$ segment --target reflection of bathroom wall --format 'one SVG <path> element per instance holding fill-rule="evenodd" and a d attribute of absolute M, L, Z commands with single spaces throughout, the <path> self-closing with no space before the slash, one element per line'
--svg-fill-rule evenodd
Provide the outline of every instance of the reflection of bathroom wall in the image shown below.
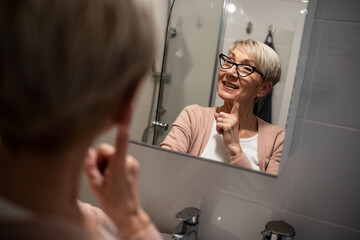
<path fill-rule="evenodd" d="M 232 42 L 238 39 L 247 39 L 249 38 L 264 42 L 268 32 L 268 28 L 270 24 L 275 24 L 275 32 L 273 36 L 275 48 L 281 61 L 282 69 L 282 76 L 280 81 L 274 88 L 272 99 L 272 123 L 285 128 L 288 106 L 290 99 L 292 87 L 292 83 L 294 79 L 296 66 L 288 73 L 289 62 L 297 65 L 298 54 L 297 50 L 292 52 L 292 48 L 298 49 L 302 34 L 302 30 L 304 15 L 301 10 L 306 9 L 307 3 L 305 1 L 283 0 L 231 0 L 228 8 L 226 28 L 224 39 L 224 43 L 222 52 L 226 53 L 231 46 Z M 286 95 L 287 99 L 282 108 L 283 96 L 285 86 L 290 93 Z M 252 22 L 252 30 L 250 34 L 247 33 L 246 29 L 249 22 Z M 215 101 L 215 105 L 220 105 L 223 101 L 217 96 Z M 280 111 L 284 111 L 287 113 L 280 116 L 284 119 L 279 119 Z M 295 35 L 298 39 L 294 39 Z"/>

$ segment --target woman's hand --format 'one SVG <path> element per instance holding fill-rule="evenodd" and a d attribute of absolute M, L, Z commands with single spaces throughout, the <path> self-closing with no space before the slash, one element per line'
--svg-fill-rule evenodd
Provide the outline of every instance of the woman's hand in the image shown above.
<path fill-rule="evenodd" d="M 219 134 L 223 136 L 224 145 L 230 156 L 234 156 L 240 154 L 242 151 L 239 141 L 239 125 L 238 118 L 240 102 L 239 103 L 240 94 L 238 93 L 234 99 L 232 110 L 229 114 L 224 112 L 216 113 L 215 114 L 216 125 L 216 129 Z"/>
<path fill-rule="evenodd" d="M 126 123 L 118 127 L 118 131 L 116 143 L 116 147 L 106 144 L 101 144 L 97 151 L 93 149 L 89 149 L 88 153 L 85 160 L 85 168 L 91 188 L 105 212 L 114 222 L 117 227 L 119 232 L 122 237 L 129 237 L 147 228 L 150 223 L 150 218 L 142 209 L 140 205 L 138 193 L 138 173 L 139 165 L 136 159 L 127 154 L 128 126 L 129 121 L 125 121 Z"/>

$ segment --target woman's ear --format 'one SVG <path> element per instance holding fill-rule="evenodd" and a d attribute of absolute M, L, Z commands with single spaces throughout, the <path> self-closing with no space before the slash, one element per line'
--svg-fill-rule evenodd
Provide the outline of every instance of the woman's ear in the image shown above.
<path fill-rule="evenodd" d="M 258 93 L 257 97 L 262 97 L 266 95 L 270 90 L 272 87 L 272 82 L 264 82 L 264 84 L 263 82 L 259 92 Z"/>

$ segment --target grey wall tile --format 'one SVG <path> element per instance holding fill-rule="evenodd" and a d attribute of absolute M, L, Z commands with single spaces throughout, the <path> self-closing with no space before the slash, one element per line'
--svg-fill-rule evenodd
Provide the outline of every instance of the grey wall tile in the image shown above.
<path fill-rule="evenodd" d="M 360 239 L 360 231 L 353 230 L 329 223 L 310 218 L 286 212 L 285 215 L 285 221 L 295 228 L 296 236 L 295 234 L 295 239 L 304 240 L 324 240 L 322 239 L 331 240 L 340 240 L 338 239 L 355 240 Z"/>
<path fill-rule="evenodd" d="M 309 98 L 317 67 L 318 67 L 318 63 L 319 47 L 321 43 L 321 36 L 325 26 L 323 21 L 315 20 L 314 23 L 313 30 L 311 38 L 311 43 L 309 51 L 304 78 L 302 84 L 301 94 L 299 102 L 299 106 L 298 110 L 297 117 L 305 117 L 306 112 L 309 101 Z"/>
<path fill-rule="evenodd" d="M 329 0 L 318 0 L 316 12 L 315 18 L 318 19 L 324 19 L 326 16 L 326 12 Z"/>
<path fill-rule="evenodd" d="M 276 208 L 285 208 L 288 197 L 288 192 L 290 188 L 290 180 L 292 177 L 294 165 L 290 163 L 286 165 L 280 175 L 276 178 L 258 172 L 245 169 L 237 168 L 231 166 L 208 160 L 202 160 L 188 155 L 184 155 L 152 147 L 143 146 L 133 143 L 129 145 L 129 153 L 139 160 L 141 171 L 147 174 L 160 175 L 163 177 L 187 185 L 189 189 L 184 191 L 184 195 L 193 188 L 203 187 L 215 191 L 220 191 L 224 193 L 232 195 L 234 198 L 249 199 L 254 202 L 263 203 Z M 165 185 L 170 183 L 164 181 Z"/>
<path fill-rule="evenodd" d="M 322 34 L 317 67 L 311 91 L 307 116 L 308 119 L 350 127 L 356 128 L 360 128 L 360 96 L 359 92 L 360 86 L 360 73 L 359 69 L 360 63 L 360 24 L 341 23 L 331 22 L 327 22 Z"/>
<path fill-rule="evenodd" d="M 295 124 L 292 139 L 287 139 L 284 141 L 291 141 L 291 143 L 289 155 L 287 159 L 282 159 L 281 162 L 285 161 L 284 166 L 280 171 L 279 174 L 281 180 L 284 181 L 283 178 L 286 179 L 286 174 L 288 178 L 288 180 L 292 179 L 293 173 L 295 170 L 296 162 L 300 144 L 301 140 L 301 136 L 304 123 L 304 120 L 301 118 L 297 118 Z"/>
<path fill-rule="evenodd" d="M 355 21 L 360 22 L 360 13 L 359 15 L 360 7 L 360 1 L 356 0 L 328 0 L 329 1 L 328 3 L 326 17 L 327 19 L 336 20 L 351 21 Z"/>
<path fill-rule="evenodd" d="M 177 180 L 176 178 L 170 179 L 161 175 L 157 175 L 149 173 L 140 172 L 139 186 L 142 208 L 150 215 L 152 220 L 160 231 L 166 233 L 171 233 L 173 229 L 179 222 L 174 215 L 186 207 L 193 207 L 200 208 L 203 192 L 203 188 L 195 185 L 191 186 L 187 183 Z"/>
<path fill-rule="evenodd" d="M 282 210 L 275 209 L 262 205 L 256 204 L 246 200 L 236 199 L 217 192 L 205 192 L 200 208 L 203 209 L 201 217 L 201 223 L 199 231 L 199 239 L 217 240 L 222 239 L 230 240 L 245 239 L 260 239 L 260 233 L 265 227 L 265 225 L 268 221 L 282 219 L 284 214 Z"/>
<path fill-rule="evenodd" d="M 360 176 L 359 172 L 360 166 L 360 152 L 355 150 L 359 148 L 360 138 L 360 131 L 353 131 L 341 128 L 331 127 L 320 124 L 309 122 L 305 122 L 295 171 L 288 210 L 304 215 L 309 216 L 359 229 L 360 231 L 360 220 L 359 216 L 360 212 L 358 205 L 360 201 L 360 193 L 357 189 L 360 182 Z"/>

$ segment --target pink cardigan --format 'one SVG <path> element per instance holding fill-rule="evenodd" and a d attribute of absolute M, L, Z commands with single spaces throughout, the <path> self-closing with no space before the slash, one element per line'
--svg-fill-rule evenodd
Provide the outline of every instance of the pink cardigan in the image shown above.
<path fill-rule="evenodd" d="M 209 139 L 214 119 L 214 114 L 216 111 L 216 107 L 202 107 L 198 105 L 190 105 L 183 109 L 176 120 L 173 124 L 171 130 L 160 146 L 175 151 L 200 156 L 206 146 Z M 285 131 L 279 127 L 268 123 L 258 118 L 258 144 L 257 149 L 260 171 L 276 175 L 279 167 L 285 135 Z M 240 154 L 232 157 L 230 157 L 230 163 L 237 166 L 252 169 L 250 162 L 244 152 Z"/>

